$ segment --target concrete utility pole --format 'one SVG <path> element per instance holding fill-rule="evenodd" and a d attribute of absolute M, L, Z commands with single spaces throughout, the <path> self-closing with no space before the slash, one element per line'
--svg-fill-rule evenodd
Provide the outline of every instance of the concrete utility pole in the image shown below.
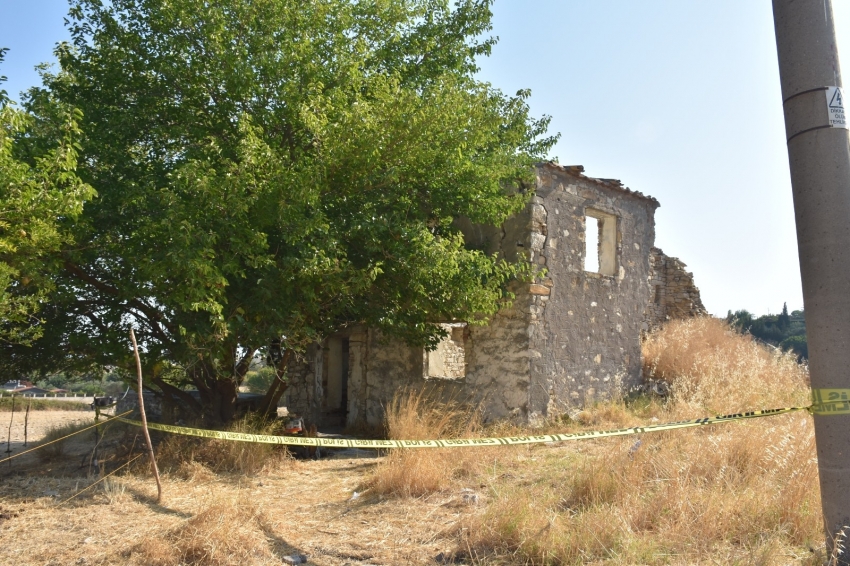
<path fill-rule="evenodd" d="M 835 400 L 825 410 L 815 411 L 814 421 L 823 510 L 828 549 L 832 551 L 834 538 L 843 527 L 850 537 L 850 407 L 846 401 L 850 384 L 850 141 L 844 113 L 843 96 L 831 0 L 773 0 L 773 8 L 795 213 L 807 329 L 811 380 L 814 399 Z M 845 550 L 834 564 L 850 565 L 850 549 L 845 538 Z"/>

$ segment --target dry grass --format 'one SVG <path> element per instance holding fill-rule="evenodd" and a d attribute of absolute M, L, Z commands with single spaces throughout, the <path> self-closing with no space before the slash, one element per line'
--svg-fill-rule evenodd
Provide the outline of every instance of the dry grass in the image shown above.
<path fill-rule="evenodd" d="M 0 412 L 11 412 L 14 405 L 15 412 L 23 413 L 28 405 L 32 411 L 48 410 L 49 411 L 91 411 L 90 404 L 77 401 L 72 401 L 57 399 L 33 398 L 4 396 L 0 398 Z"/>
<path fill-rule="evenodd" d="M 435 557 L 453 550 L 474 564 L 822 565 L 824 561 L 818 487 L 810 416 L 797 414 L 691 429 L 547 446 L 397 451 L 383 458 L 353 457 L 296 462 L 264 446 L 167 438 L 158 453 L 165 469 L 163 502 L 154 503 L 155 488 L 143 459 L 132 473 L 117 475 L 60 507 L 56 505 L 93 482 L 93 478 L 66 475 L 69 468 L 50 463 L 25 470 L 15 461 L 0 483 L 0 563 L 28 565 L 105 564 L 231 564 L 268 566 L 296 552 L 310 555 L 310 564 L 435 564 Z M 648 367 L 671 384 L 673 394 L 667 399 L 643 397 L 591 406 L 565 424 L 552 422 L 550 430 L 596 429 L 681 419 L 748 409 L 807 403 L 806 369 L 725 329 L 718 321 L 697 320 L 670 325 L 646 343 Z M 483 430 L 473 412 L 455 404 L 446 408 L 435 405 L 426 393 L 406 394 L 388 409 L 392 438 L 513 435 L 523 431 L 505 425 Z M 351 497 L 368 484 L 376 497 Z M 238 429 L 256 431 L 258 427 L 243 422 Z"/>
<path fill-rule="evenodd" d="M 67 423 L 51 427 L 39 443 L 40 448 L 34 453 L 43 462 L 50 462 L 58 460 L 64 456 L 68 445 L 76 437 L 70 436 L 87 427 L 91 426 L 91 423 Z"/>
<path fill-rule="evenodd" d="M 455 485 L 455 480 L 470 477 L 477 473 L 491 451 L 485 448 L 474 451 L 449 449 L 416 449 L 394 450 L 378 465 L 372 478 L 366 485 L 372 494 L 411 497 L 418 497 L 447 490 Z M 482 429 L 478 412 L 454 402 L 436 402 L 432 400 L 433 392 L 426 390 L 411 390 L 398 393 L 386 409 L 386 426 L 389 439 L 402 439 L 472 438 L 480 435 Z"/>
<path fill-rule="evenodd" d="M 205 439 L 176 435 L 167 435 L 157 449 L 157 460 L 164 472 L 178 473 L 184 476 L 198 474 L 198 465 L 208 468 L 213 473 L 225 472 L 255 475 L 276 467 L 289 458 L 289 454 L 283 446 L 268 444 Z M 231 424 L 227 429 L 233 432 L 274 435 L 282 433 L 281 423 L 271 421 L 265 421 L 247 417 Z"/>
<path fill-rule="evenodd" d="M 700 563 L 787 564 L 789 557 L 812 559 L 804 548 L 821 538 L 822 528 L 812 424 L 808 415 L 794 414 L 770 419 L 654 434 L 625 438 L 591 442 L 583 451 L 541 454 L 532 472 L 518 480 L 492 483 L 490 505 L 481 515 L 468 520 L 463 531 L 464 546 L 479 556 L 530 564 L 695 564 Z M 673 395 L 666 403 L 652 401 L 629 406 L 617 401 L 588 408 L 579 417 L 587 425 L 633 424 L 638 414 L 662 421 L 698 417 L 710 412 L 729 413 L 744 409 L 806 404 L 808 385 L 806 368 L 727 329 L 721 321 L 707 318 L 674 322 L 645 342 L 645 357 L 651 375 L 671 383 Z M 503 474 L 517 473 L 517 467 L 503 462 Z"/>
<path fill-rule="evenodd" d="M 208 506 L 177 527 L 165 533 L 157 533 L 142 540 L 128 553 L 128 563 L 149 566 L 180 566 L 187 565 L 222 566 L 240 566 L 265 562 L 275 562 L 266 533 L 269 532 L 268 520 L 255 503 L 223 498 Z"/>
<path fill-rule="evenodd" d="M 769 405 L 773 407 L 807 405 L 809 401 L 808 368 L 797 363 L 794 355 L 755 342 L 751 337 L 738 334 L 719 319 L 705 317 L 694 319 L 670 321 L 663 330 L 650 336 L 643 346 L 645 375 L 670 383 L 677 408 L 691 410 L 701 409 L 716 413 L 727 413 Z"/>

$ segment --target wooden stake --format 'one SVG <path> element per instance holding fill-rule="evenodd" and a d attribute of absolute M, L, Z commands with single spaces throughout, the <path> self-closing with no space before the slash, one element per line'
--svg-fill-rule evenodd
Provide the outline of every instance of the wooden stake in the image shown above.
<path fill-rule="evenodd" d="M 23 446 L 25 447 L 27 446 L 28 424 L 28 419 L 29 413 L 31 406 L 31 400 L 30 400 L 27 405 L 25 414 L 24 433 L 24 442 Z"/>
<path fill-rule="evenodd" d="M 16 397 L 12 395 L 12 404 L 10 421 L 7 438 L 7 450 L 4 452 L 8 454 L 12 452 L 10 444 L 11 438 L 11 431 L 13 423 L 15 408 Z M 11 460 L 10 465 L 11 467 Z"/>
<path fill-rule="evenodd" d="M 132 328 L 130 331 L 130 337 L 133 345 L 136 363 L 138 380 L 138 399 L 142 425 L 144 435 L 148 448 L 152 470 L 155 477 L 158 492 L 157 499 L 157 503 L 161 502 L 162 494 L 162 489 L 160 477 L 153 450 L 151 439 L 149 434 L 144 406 L 143 393 L 143 382 L 141 364 L 136 339 Z"/>

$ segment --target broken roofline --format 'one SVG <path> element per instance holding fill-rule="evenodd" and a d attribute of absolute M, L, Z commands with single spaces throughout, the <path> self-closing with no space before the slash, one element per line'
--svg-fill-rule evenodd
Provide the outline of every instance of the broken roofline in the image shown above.
<path fill-rule="evenodd" d="M 561 165 L 552 161 L 542 162 L 537 164 L 538 166 L 551 168 L 577 178 L 589 181 L 607 188 L 616 190 L 625 194 L 646 200 L 652 203 L 656 208 L 660 206 L 659 201 L 653 197 L 625 187 L 621 181 L 614 179 L 595 178 L 584 175 L 584 167 L 580 165 L 573 165 L 567 166 Z"/>

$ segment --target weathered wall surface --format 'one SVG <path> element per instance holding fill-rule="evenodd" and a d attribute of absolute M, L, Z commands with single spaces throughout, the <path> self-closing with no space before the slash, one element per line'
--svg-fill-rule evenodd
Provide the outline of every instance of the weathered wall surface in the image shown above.
<path fill-rule="evenodd" d="M 462 348 L 465 369 L 459 364 L 453 364 L 448 376 L 432 376 L 429 371 L 429 355 L 421 348 L 413 348 L 373 330 L 359 329 L 346 334 L 349 339 L 349 366 L 346 424 L 381 425 L 384 417 L 384 409 L 397 391 L 406 387 L 416 388 L 427 387 L 432 394 L 456 401 L 482 407 L 488 420 L 509 418 L 525 422 L 528 416 L 529 366 L 529 316 L 534 297 L 523 291 L 513 306 L 498 313 L 490 325 L 467 327 L 449 337 L 442 346 L 455 361 L 459 356 L 457 349 Z M 333 423 L 322 409 L 322 391 L 317 386 L 317 376 L 325 370 L 316 361 L 323 349 L 313 345 L 304 356 L 294 361 L 288 371 L 289 387 L 283 400 L 288 410 L 320 425 Z"/>
<path fill-rule="evenodd" d="M 291 415 L 295 414 L 306 417 L 313 422 L 317 422 L 316 418 L 318 414 L 314 396 L 316 377 L 315 364 L 318 347 L 313 344 L 303 356 L 299 355 L 289 363 L 287 370 L 288 387 L 284 394 L 282 401 Z"/>
<path fill-rule="evenodd" d="M 661 249 L 653 247 L 651 251 L 652 270 L 650 284 L 652 288 L 652 299 L 649 303 L 646 316 L 647 328 L 654 328 L 669 320 L 702 316 L 708 314 L 702 303 L 699 290 L 695 284 L 693 274 L 685 269 L 686 265 L 677 258 L 666 256 Z"/>
<path fill-rule="evenodd" d="M 626 189 L 617 181 L 592 179 L 583 176 L 580 168 L 567 168 L 549 164 L 538 168 L 538 192 L 532 203 L 531 260 L 548 269 L 544 288 L 531 288 L 538 295 L 540 310 L 530 329 L 531 381 L 529 420 L 562 413 L 569 408 L 609 397 L 639 383 L 641 363 L 640 338 L 644 314 L 650 295 L 650 250 L 654 242 L 654 212 L 658 205 L 657 201 Z M 616 223 L 613 275 L 585 271 L 586 217 L 606 216 Z M 600 226 L 600 249 L 604 234 Z"/>

